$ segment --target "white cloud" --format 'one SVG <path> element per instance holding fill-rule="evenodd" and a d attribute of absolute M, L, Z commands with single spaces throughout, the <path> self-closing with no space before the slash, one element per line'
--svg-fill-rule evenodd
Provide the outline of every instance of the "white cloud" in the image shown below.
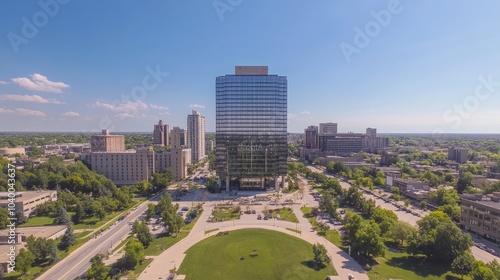
<path fill-rule="evenodd" d="M 205 108 L 205 105 L 197 104 L 190 104 L 188 107 L 192 109 L 197 108 Z"/>
<path fill-rule="evenodd" d="M 308 115 L 312 114 L 308 111 L 303 111 L 301 112 L 300 113 L 300 114 L 304 115 Z"/>
<path fill-rule="evenodd" d="M 168 107 L 159 106 L 154 104 L 150 104 L 150 106 L 149 104 L 150 108 L 160 110 L 168 110 Z"/>
<path fill-rule="evenodd" d="M 14 112 L 12 110 L 3 108 L 0 108 L 0 114 L 10 113 Z"/>
<path fill-rule="evenodd" d="M 129 118 L 133 118 L 134 116 L 133 114 L 125 113 L 118 113 L 120 114 L 116 114 L 115 117 L 122 119 Z"/>
<path fill-rule="evenodd" d="M 29 102 L 36 103 L 40 103 L 44 104 L 49 103 L 54 103 L 38 95 L 12 95 L 8 94 L 6 95 L 0 95 L 0 100 L 7 101 Z"/>
<path fill-rule="evenodd" d="M 56 93 L 62 93 L 64 89 L 71 87 L 63 82 L 54 82 L 49 80 L 44 76 L 36 73 L 31 75 L 31 79 L 23 77 L 15 78 L 11 79 L 14 83 L 22 87 L 26 88 L 30 90 L 47 92 Z"/>
<path fill-rule="evenodd" d="M 0 85 L 5 85 L 9 83 L 5 81 L 0 81 Z"/>
<path fill-rule="evenodd" d="M 105 103 L 97 101 L 97 102 L 93 104 L 96 107 L 102 108 L 116 112 L 120 112 L 121 114 L 130 115 L 134 115 L 138 113 L 138 111 L 148 109 L 148 105 L 141 101 L 129 102 L 113 104 Z"/>
<path fill-rule="evenodd" d="M 46 115 L 46 114 L 40 111 L 33 110 L 22 108 L 17 108 L 14 110 L 4 108 L 0 108 L 0 114 L 12 114 L 24 116 L 30 116 L 45 117 Z"/>
<path fill-rule="evenodd" d="M 69 117 L 79 117 L 80 115 L 80 114 L 76 112 L 70 111 L 71 112 L 66 112 L 61 115 L 63 115 Z"/>

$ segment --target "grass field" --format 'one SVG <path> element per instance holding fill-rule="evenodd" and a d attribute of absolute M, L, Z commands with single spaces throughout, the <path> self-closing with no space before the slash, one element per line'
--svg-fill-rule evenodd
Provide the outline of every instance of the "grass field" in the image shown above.
<path fill-rule="evenodd" d="M 272 215 L 274 216 L 279 213 L 281 221 L 282 220 L 287 221 L 295 223 L 298 223 L 298 219 L 297 218 L 293 212 L 294 211 L 290 208 L 284 207 L 286 208 L 271 209 L 269 210 Z"/>
<path fill-rule="evenodd" d="M 35 216 L 30 218 L 29 218 L 27 222 L 23 224 L 19 225 L 19 227 L 31 227 L 42 226 L 53 225 L 54 218 L 43 216 L 37 217 L 39 216 Z"/>
<path fill-rule="evenodd" d="M 186 256 L 179 269 L 179 273 L 187 275 L 187 280 L 224 279 L 253 280 L 258 279 L 304 279 L 324 279 L 328 275 L 336 275 L 335 271 L 331 265 L 317 271 L 311 268 L 310 262 L 313 258 L 312 245 L 298 238 L 285 234 L 266 230 L 251 229 L 232 231 L 227 235 L 207 238 L 189 249 Z M 253 250 L 257 250 L 258 256 L 253 257 L 249 255 Z"/>

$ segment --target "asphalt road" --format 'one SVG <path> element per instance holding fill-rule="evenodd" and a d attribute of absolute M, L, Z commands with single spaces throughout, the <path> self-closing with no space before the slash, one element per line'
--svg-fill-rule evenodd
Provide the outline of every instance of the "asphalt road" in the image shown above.
<path fill-rule="evenodd" d="M 117 224 L 106 230 L 97 237 L 90 240 L 68 256 L 59 262 L 39 277 L 36 279 L 43 280 L 51 280 L 55 279 L 66 280 L 71 280 L 84 274 L 90 266 L 90 259 L 99 253 L 104 253 L 111 250 L 114 246 L 116 246 L 129 235 L 130 229 L 129 222 L 135 221 L 143 212 L 147 210 L 147 204 L 158 199 L 164 192 L 163 191 L 147 201 L 141 204 L 136 210 L 132 210 L 129 216 Z"/>

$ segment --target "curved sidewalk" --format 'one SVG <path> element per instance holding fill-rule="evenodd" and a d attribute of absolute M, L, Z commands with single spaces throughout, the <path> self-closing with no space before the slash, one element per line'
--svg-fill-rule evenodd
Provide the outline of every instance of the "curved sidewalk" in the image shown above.
<path fill-rule="evenodd" d="M 325 239 L 314 232 L 308 220 L 303 217 L 299 206 L 294 206 L 293 209 L 299 220 L 299 224 L 284 221 L 268 220 L 260 220 L 255 219 L 238 220 L 215 223 L 208 223 L 206 222 L 211 212 L 211 206 L 205 206 L 201 216 L 189 235 L 165 251 L 160 255 L 155 257 L 152 263 L 144 270 L 138 279 L 155 279 L 164 278 L 169 274 L 169 270 L 180 266 L 185 256 L 185 252 L 192 246 L 203 240 L 216 234 L 220 231 L 229 231 L 241 229 L 258 228 L 277 231 L 298 237 L 312 244 L 318 243 L 324 245 L 332 259 L 332 264 L 337 272 L 340 279 L 347 279 L 347 275 L 350 274 L 354 276 L 356 280 L 360 279 L 365 280 L 369 279 L 363 269 L 346 253 Z M 303 232 L 299 234 L 285 228 L 295 229 L 296 227 Z M 206 235 L 205 230 L 218 229 Z"/>

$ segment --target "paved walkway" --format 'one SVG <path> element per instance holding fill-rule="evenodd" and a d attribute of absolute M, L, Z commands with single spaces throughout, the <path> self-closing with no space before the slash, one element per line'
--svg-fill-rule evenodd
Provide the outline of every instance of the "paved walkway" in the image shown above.
<path fill-rule="evenodd" d="M 180 266 L 185 256 L 185 252 L 192 246 L 204 239 L 217 234 L 220 231 L 229 231 L 241 229 L 256 228 L 278 231 L 287 234 L 296 236 L 312 244 L 318 243 L 324 245 L 332 259 L 332 263 L 339 275 L 339 279 L 347 279 L 347 274 L 352 274 L 356 280 L 367 280 L 369 279 L 362 268 L 346 253 L 325 239 L 314 232 L 311 225 L 308 220 L 304 218 L 299 205 L 293 207 L 294 212 L 299 220 L 299 224 L 277 220 L 257 220 L 255 215 L 243 215 L 241 220 L 237 220 L 215 223 L 207 223 L 206 221 L 211 213 L 212 207 L 206 205 L 203 212 L 197 223 L 193 228 L 188 236 L 166 250 L 159 256 L 155 257 L 154 261 L 144 270 L 138 279 L 164 279 L 168 274 L 170 269 L 177 268 Z M 301 234 L 296 233 L 286 229 L 287 228 L 302 230 Z M 218 230 L 205 234 L 205 231 L 218 228 Z"/>

